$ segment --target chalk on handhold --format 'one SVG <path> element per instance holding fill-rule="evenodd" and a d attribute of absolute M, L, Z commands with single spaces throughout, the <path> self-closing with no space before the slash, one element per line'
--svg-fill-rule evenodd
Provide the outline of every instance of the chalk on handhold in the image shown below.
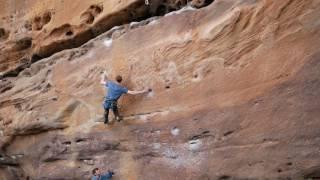
<path fill-rule="evenodd" d="M 105 70 L 101 70 L 100 73 L 103 74 L 107 74 L 107 71 Z"/>
<path fill-rule="evenodd" d="M 176 127 L 173 127 L 171 130 L 171 134 L 175 136 L 179 135 L 180 129 Z"/>
<path fill-rule="evenodd" d="M 154 95 L 154 93 L 150 87 L 148 90 L 147 98 L 148 97 L 153 97 Z"/>

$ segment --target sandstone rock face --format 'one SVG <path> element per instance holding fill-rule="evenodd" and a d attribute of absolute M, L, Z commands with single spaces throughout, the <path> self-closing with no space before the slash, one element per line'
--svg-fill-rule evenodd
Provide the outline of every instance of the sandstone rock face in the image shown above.
<path fill-rule="evenodd" d="M 91 169 L 99 166 L 102 170 L 113 169 L 116 174 L 115 179 L 201 179 L 296 179 L 320 177 L 320 1 L 282 0 L 235 0 L 193 1 L 183 8 L 187 1 L 151 1 L 149 6 L 138 0 L 123 1 L 81 0 L 67 1 L 31 0 L 14 2 L 1 0 L 0 47 L 0 69 L 2 77 L 0 83 L 0 179 L 89 179 Z M 135 96 L 126 95 L 119 101 L 120 111 L 125 120 L 106 126 L 102 123 L 103 115 L 102 102 L 105 92 L 99 81 L 100 72 L 105 69 L 112 80 L 118 73 L 124 77 L 124 85 L 131 89 L 153 88 L 151 93 Z"/>
<path fill-rule="evenodd" d="M 62 50 L 78 47 L 89 40 L 118 25 L 128 24 L 129 22 L 138 21 L 153 16 L 163 15 L 172 11 L 180 9 L 189 3 L 187 0 L 152 0 L 148 6 L 141 0 L 134 0 L 118 1 L 114 0 L 110 1 L 97 0 L 81 1 L 83 0 L 69 1 L 56 1 L 46 0 L 42 1 L 28 0 L 18 0 L 13 2 L 1 0 L 0 8 L 5 10 L 0 12 L 1 17 L 0 38 L 2 55 L 0 59 L 0 70 L 4 76 L 15 76 L 23 69 L 27 67 L 32 63 Z M 197 0 L 190 3 L 194 7 L 200 8 L 211 3 L 214 0 Z"/>

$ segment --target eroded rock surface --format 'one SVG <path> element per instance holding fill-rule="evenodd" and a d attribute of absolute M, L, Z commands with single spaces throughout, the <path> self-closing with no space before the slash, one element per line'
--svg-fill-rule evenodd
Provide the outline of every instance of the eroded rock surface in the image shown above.
<path fill-rule="evenodd" d="M 0 179 L 89 179 L 92 168 L 99 167 L 104 170 L 113 169 L 116 173 L 115 179 L 293 179 L 320 177 L 320 42 L 320 1 L 282 0 L 241 0 L 191 1 L 189 6 L 182 8 L 187 1 L 154 1 L 147 7 L 143 1 L 50 1 L 33 1 L 29 0 L 13 8 L 25 8 L 24 14 L 12 13 L 13 4 L 6 1 L 0 4 L 3 14 L 2 21 L 8 21 L 0 30 L 1 72 L 3 76 L 0 82 Z M 102 103 L 104 90 L 99 83 L 99 75 L 105 68 L 112 79 L 119 73 L 124 77 L 124 85 L 132 89 L 151 87 L 153 91 L 143 96 L 124 96 L 120 101 L 120 109 L 125 121 L 106 126 L 101 122 L 103 114 Z M 24 23 L 23 30 L 17 28 Z"/>
<path fill-rule="evenodd" d="M 47 0 L 43 1 L 24 0 L 20 0 L 12 2 L 6 2 L 3 0 L 1 9 L 7 9 L 0 13 L 2 17 L 0 20 L 0 42 L 2 42 L 0 48 L 2 56 L 0 58 L 0 71 L 2 76 L 16 76 L 21 70 L 21 66 L 25 67 L 36 61 L 50 56 L 53 54 L 63 50 L 78 47 L 95 37 L 112 28 L 119 25 L 124 25 L 134 21 L 140 21 L 155 16 L 162 16 L 172 11 L 179 10 L 189 3 L 185 0 L 153 0 L 147 5 L 141 0 L 116 1 L 90 0 L 85 2 L 80 0 L 72 1 L 62 1 L 60 2 Z M 189 2 L 191 7 L 201 8 L 210 4 L 214 0 L 198 0 Z"/>

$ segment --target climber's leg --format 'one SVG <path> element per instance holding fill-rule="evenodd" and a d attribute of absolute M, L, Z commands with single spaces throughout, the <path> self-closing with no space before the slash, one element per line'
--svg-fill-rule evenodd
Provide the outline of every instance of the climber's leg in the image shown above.
<path fill-rule="evenodd" d="M 115 100 L 112 104 L 112 108 L 115 118 L 117 121 L 121 121 L 121 117 L 120 117 L 117 105 L 117 103 Z"/>
<path fill-rule="evenodd" d="M 109 120 L 108 122 L 109 108 L 105 108 L 104 111 L 105 109 L 104 116 L 104 123 L 107 124 L 108 124 Z"/>

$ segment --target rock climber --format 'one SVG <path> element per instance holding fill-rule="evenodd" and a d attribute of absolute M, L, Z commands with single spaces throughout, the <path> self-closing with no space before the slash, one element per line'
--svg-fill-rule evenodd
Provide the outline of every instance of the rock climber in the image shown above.
<path fill-rule="evenodd" d="M 101 76 L 101 84 L 103 84 L 108 90 L 108 92 L 105 98 L 104 99 L 103 106 L 105 111 L 104 114 L 104 123 L 107 124 L 108 124 L 109 120 L 108 121 L 109 109 L 113 109 L 112 110 L 117 121 L 121 121 L 122 118 L 121 117 L 119 114 L 118 110 L 117 101 L 123 94 L 129 94 L 134 95 L 141 94 L 149 91 L 146 89 L 139 91 L 128 90 L 127 88 L 122 86 L 121 84 L 122 80 L 122 78 L 120 75 L 116 76 L 115 80 L 117 80 L 115 82 L 108 80 L 107 76 L 105 71 L 104 71 Z"/>
<path fill-rule="evenodd" d="M 100 168 L 94 168 L 92 171 L 93 176 L 92 176 L 91 180 L 111 180 L 114 174 L 114 172 L 109 170 L 108 169 L 108 173 L 102 174 L 101 173 L 99 169 Z"/>

